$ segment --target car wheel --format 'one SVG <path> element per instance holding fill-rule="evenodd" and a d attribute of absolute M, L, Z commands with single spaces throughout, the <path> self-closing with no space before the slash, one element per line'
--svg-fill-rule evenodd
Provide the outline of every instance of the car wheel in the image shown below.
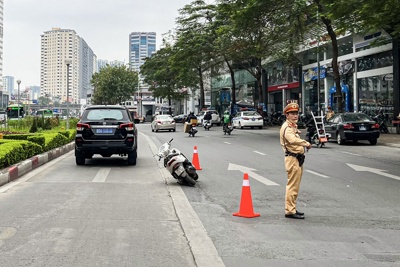
<path fill-rule="evenodd" d="M 344 143 L 344 141 L 341 137 L 340 132 L 337 132 L 337 144 L 339 145 L 343 145 Z"/>
<path fill-rule="evenodd" d="M 257 128 L 261 129 L 264 127 L 260 126 Z"/>
<path fill-rule="evenodd" d="M 84 153 L 82 153 L 75 151 L 76 165 L 85 165 L 85 157 Z"/>
<path fill-rule="evenodd" d="M 127 162 L 128 160 L 128 165 L 136 165 L 137 159 L 137 151 L 135 148 L 135 150 L 128 152 L 128 157 Z"/>
<path fill-rule="evenodd" d="M 157 129 L 154 131 L 158 132 L 160 130 Z"/>
<path fill-rule="evenodd" d="M 239 125 L 240 129 L 243 129 L 243 127 L 239 121 Z"/>
<path fill-rule="evenodd" d="M 153 127 L 152 126 L 151 129 L 153 133 L 154 131 Z"/>
<path fill-rule="evenodd" d="M 370 144 L 372 145 L 376 145 L 377 143 L 377 139 L 372 139 L 374 140 L 369 140 Z"/>
<path fill-rule="evenodd" d="M 173 129 L 173 132 L 176 132 L 176 129 Z"/>

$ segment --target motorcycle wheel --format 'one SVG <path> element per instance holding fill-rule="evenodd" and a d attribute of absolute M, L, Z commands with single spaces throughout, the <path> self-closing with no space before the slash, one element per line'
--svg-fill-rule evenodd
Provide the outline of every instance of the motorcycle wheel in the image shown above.
<path fill-rule="evenodd" d="M 184 178 L 185 182 L 190 186 L 194 186 L 196 183 L 196 182 L 191 176 L 187 174 Z"/>

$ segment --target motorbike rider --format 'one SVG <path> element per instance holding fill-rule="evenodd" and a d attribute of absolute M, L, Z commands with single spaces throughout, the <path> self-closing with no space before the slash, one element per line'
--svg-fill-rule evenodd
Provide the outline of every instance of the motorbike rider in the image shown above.
<path fill-rule="evenodd" d="M 312 142 L 312 138 L 316 131 L 316 126 L 314 120 L 312 116 L 309 117 L 311 118 L 307 121 L 306 125 L 307 129 L 308 142 L 310 143 Z"/>
<path fill-rule="evenodd" d="M 195 116 L 193 111 L 191 111 L 187 117 L 187 119 L 186 119 L 188 123 L 190 123 L 192 119 L 197 120 L 197 117 Z"/>
<path fill-rule="evenodd" d="M 203 123 L 205 121 L 209 121 L 211 124 L 212 116 L 210 111 L 207 111 L 205 115 L 204 114 Z"/>
<path fill-rule="evenodd" d="M 326 116 L 326 120 L 328 120 L 335 114 L 334 111 L 333 111 L 331 106 L 328 106 L 327 109 Z"/>
<path fill-rule="evenodd" d="M 223 117 L 223 121 L 224 127 L 231 123 L 233 117 L 230 113 L 229 115 L 229 111 L 225 111 Z"/>

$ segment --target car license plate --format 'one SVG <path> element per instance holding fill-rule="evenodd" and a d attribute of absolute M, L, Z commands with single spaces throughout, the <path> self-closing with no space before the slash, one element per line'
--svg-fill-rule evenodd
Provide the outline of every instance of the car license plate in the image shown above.
<path fill-rule="evenodd" d="M 255 121 L 255 118 L 253 116 L 252 121 Z"/>
<path fill-rule="evenodd" d="M 114 131 L 110 128 L 98 128 L 97 130 L 96 128 L 96 133 L 99 134 L 112 134 L 113 132 Z"/>
<path fill-rule="evenodd" d="M 364 126 L 360 126 L 359 129 L 361 131 L 365 131 L 366 129 L 366 127 Z"/>
<path fill-rule="evenodd" d="M 175 172 L 179 177 L 185 170 L 183 166 L 179 166 L 175 171 Z"/>

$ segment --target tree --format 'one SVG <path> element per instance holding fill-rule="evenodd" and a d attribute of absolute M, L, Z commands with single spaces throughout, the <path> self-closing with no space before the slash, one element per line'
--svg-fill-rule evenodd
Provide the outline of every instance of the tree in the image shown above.
<path fill-rule="evenodd" d="M 175 71 L 175 67 L 173 57 L 176 51 L 174 50 L 173 46 L 164 43 L 165 47 L 161 49 L 156 53 L 149 58 L 146 58 L 145 63 L 141 67 L 141 74 L 143 75 L 145 83 L 149 84 L 149 90 L 152 91 L 155 97 L 167 98 L 169 103 L 170 110 L 170 114 L 172 114 L 171 105 L 172 107 L 172 99 L 180 100 L 187 94 L 181 90 L 179 78 L 179 73 Z"/>
<path fill-rule="evenodd" d="M 137 91 L 138 83 L 138 73 L 130 69 L 126 66 L 111 66 L 107 65 L 107 66 L 101 69 L 100 72 L 94 74 L 92 78 L 91 83 L 94 87 L 94 92 L 92 98 L 92 104 L 106 104 L 111 105 L 116 104 L 120 104 L 125 101 L 131 99 L 132 95 Z"/>
<path fill-rule="evenodd" d="M 176 69 L 180 75 L 180 79 L 183 85 L 187 87 L 196 88 L 200 88 L 200 109 L 205 108 L 204 79 L 204 73 L 209 70 L 212 64 L 212 60 L 215 56 L 214 49 L 215 51 L 214 43 L 215 35 L 210 26 L 211 24 L 210 15 L 215 5 L 207 5 L 203 0 L 195 0 L 190 4 L 185 6 L 179 11 L 180 15 L 177 19 L 177 40 L 174 45 L 177 52 L 174 57 Z"/>
<path fill-rule="evenodd" d="M 268 58 L 275 58 L 281 51 L 280 47 L 288 47 L 293 33 L 293 27 L 290 21 L 297 17 L 283 15 L 293 13 L 292 10 L 296 3 L 295 1 L 289 1 L 273 0 L 266 2 L 262 0 L 241 1 L 239 0 L 221 0 L 218 6 L 219 18 L 224 21 L 217 31 L 220 38 L 220 44 L 224 46 L 224 55 L 233 63 L 229 66 L 231 74 L 235 68 L 247 70 L 257 81 L 259 101 L 263 101 L 265 92 L 262 91 L 262 60 Z"/>

